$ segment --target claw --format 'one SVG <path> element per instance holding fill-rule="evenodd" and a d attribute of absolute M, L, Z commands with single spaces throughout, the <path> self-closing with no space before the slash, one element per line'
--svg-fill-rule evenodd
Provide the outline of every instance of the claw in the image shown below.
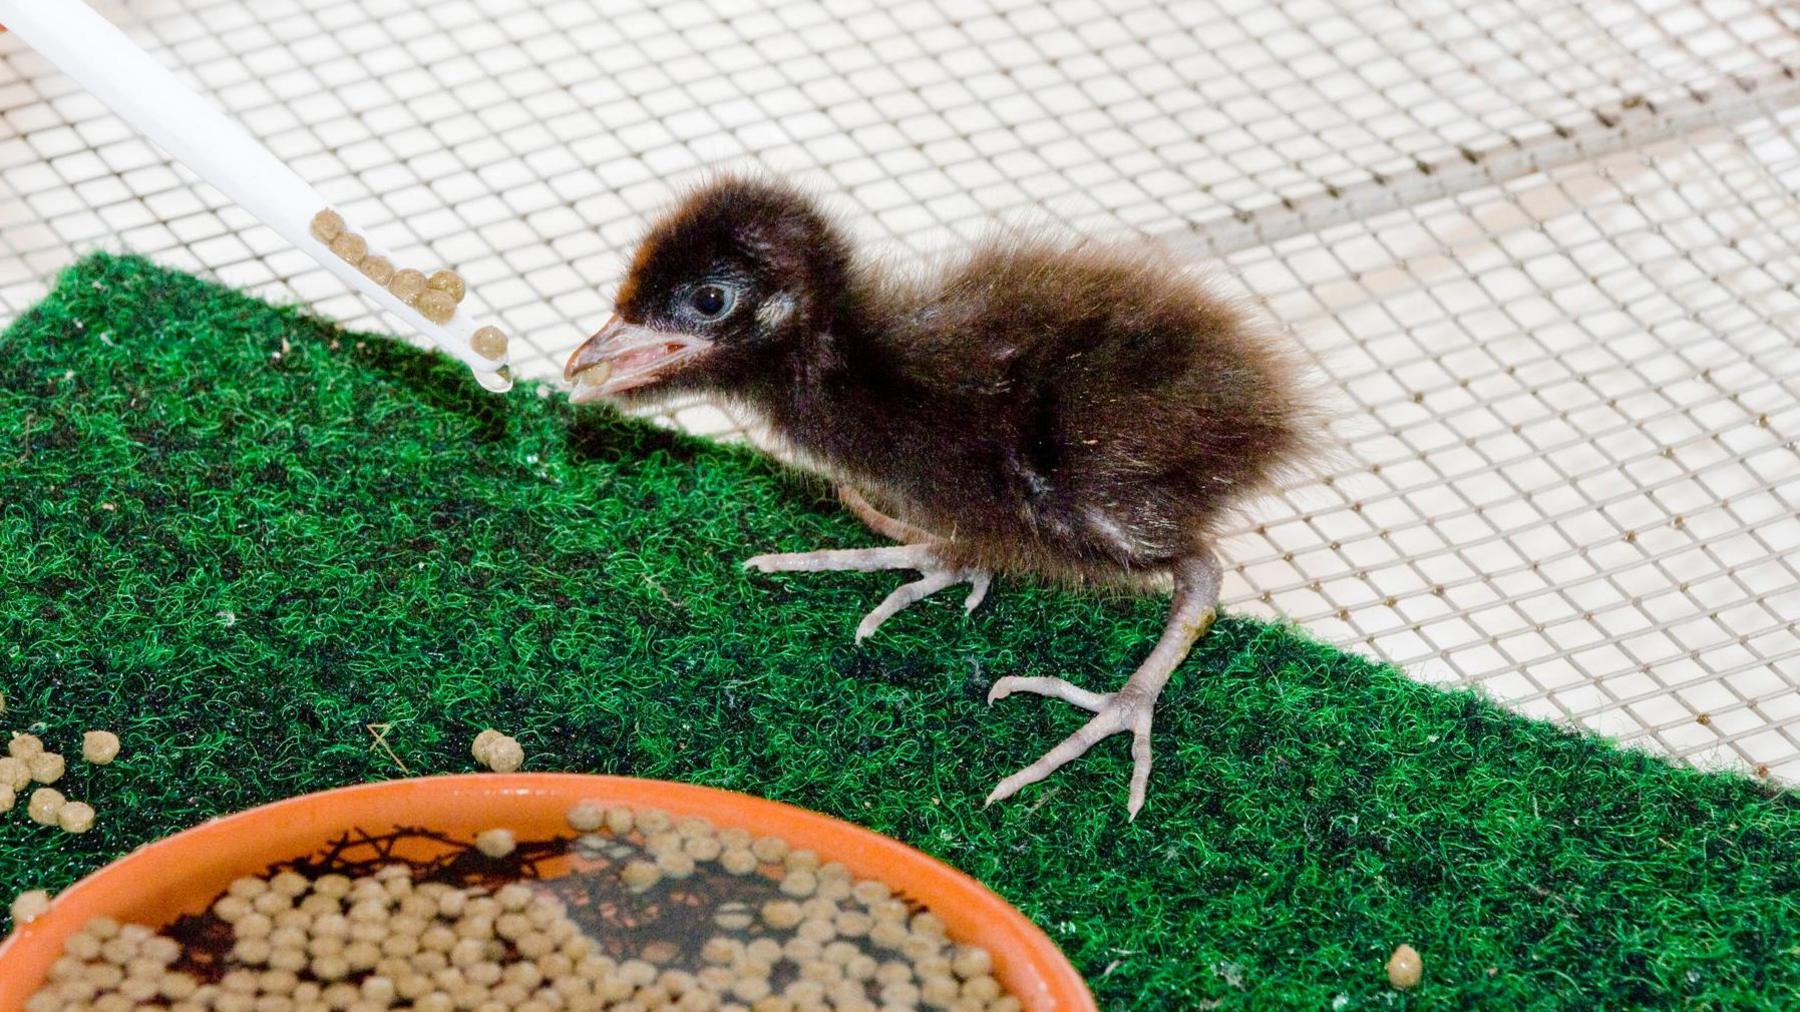
<path fill-rule="evenodd" d="M 971 589 L 964 602 L 965 613 L 972 613 L 984 600 L 992 581 L 991 573 L 984 571 L 977 571 L 969 577 Z"/>

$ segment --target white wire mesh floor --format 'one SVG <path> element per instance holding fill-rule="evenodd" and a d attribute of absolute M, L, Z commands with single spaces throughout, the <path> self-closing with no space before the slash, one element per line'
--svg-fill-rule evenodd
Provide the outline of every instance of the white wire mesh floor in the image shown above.
<path fill-rule="evenodd" d="M 864 238 L 928 254 L 1001 220 L 1153 235 L 1262 303 L 1314 353 L 1341 401 L 1343 455 L 1329 476 L 1270 501 L 1225 551 L 1238 565 L 1226 588 L 1236 608 L 1291 617 L 1326 638 L 1394 660 L 1426 679 L 1474 684 L 1525 712 L 1564 718 L 1706 765 L 1734 764 L 1791 784 L 1800 773 L 1800 32 L 1800 9 L 1780 0 L 1183 0 L 914 0 L 679 0 L 141 0 L 101 9 L 255 132 L 407 262 L 456 264 L 472 285 L 471 299 L 512 331 L 521 374 L 543 376 L 599 321 L 643 220 L 707 166 L 758 164 L 813 184 Z M 0 314 L 9 318 L 39 298 L 54 271 L 87 248 L 125 248 L 368 328 L 400 329 L 143 141 L 11 38 L 0 43 Z M 672 419 L 693 431 L 734 436 L 731 420 L 699 404 Z"/>

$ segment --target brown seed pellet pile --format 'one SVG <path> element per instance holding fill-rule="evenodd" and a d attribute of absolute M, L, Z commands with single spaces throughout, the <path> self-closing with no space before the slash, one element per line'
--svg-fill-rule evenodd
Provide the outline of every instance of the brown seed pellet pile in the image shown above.
<path fill-rule="evenodd" d="M 349 231 L 341 214 L 327 207 L 316 213 L 309 224 L 312 236 L 329 247 L 334 254 L 349 263 L 429 321 L 441 325 L 452 319 L 467 290 L 464 280 L 453 270 L 439 269 L 428 276 L 414 268 L 398 268 L 385 257 L 370 254 L 365 238 Z M 496 361 L 505 355 L 508 339 L 504 332 L 494 326 L 483 326 L 471 336 L 470 346 L 479 356 Z"/>
<path fill-rule="evenodd" d="M 210 916 L 229 929 L 214 959 L 146 928 L 97 919 L 69 940 L 47 983 L 26 1005 L 26 1012 L 142 1009 L 311 1012 L 395 1009 L 537 1012 L 572 1010 L 723 1012 L 895 1012 L 927 1009 L 954 1012 L 1017 1012 L 1021 1004 L 1002 990 L 987 951 L 951 940 L 941 919 L 895 896 L 884 883 L 854 878 L 845 866 L 779 840 L 655 810 L 582 803 L 566 814 L 578 836 L 572 851 L 595 859 L 597 867 L 544 881 L 465 886 L 417 878 L 419 869 L 391 864 L 362 875 L 279 873 L 236 880 L 213 904 Z M 739 885 L 732 897 L 698 909 L 690 882 L 722 872 Z M 647 933 L 644 926 L 675 906 L 694 928 L 678 938 Z"/>

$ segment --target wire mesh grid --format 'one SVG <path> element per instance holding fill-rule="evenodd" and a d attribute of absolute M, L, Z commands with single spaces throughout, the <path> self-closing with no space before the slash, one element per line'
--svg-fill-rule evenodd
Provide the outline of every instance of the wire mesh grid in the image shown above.
<path fill-rule="evenodd" d="M 1341 454 L 1323 478 L 1270 499 L 1227 545 L 1231 605 L 1292 618 L 1327 638 L 1389 658 L 1430 680 L 1471 684 L 1524 711 L 1571 720 L 1701 764 L 1736 764 L 1788 783 L 1800 778 L 1800 405 L 1800 9 L 1752 0 L 1183 0 L 914 0 L 678 0 L 137 0 L 101 9 L 318 185 L 351 221 L 409 262 L 454 264 L 470 282 L 472 307 L 512 331 L 519 373 L 543 377 L 601 318 L 644 219 L 709 166 L 756 165 L 809 183 L 868 243 L 927 255 L 1003 222 L 1152 237 L 1262 305 L 1312 352 L 1339 401 Z M 0 313 L 22 312 L 73 254 L 96 247 L 130 249 L 362 327 L 405 332 L 132 132 L 13 39 L 0 40 Z M 663 420 L 706 435 L 745 435 L 716 408 L 689 404 Z"/>

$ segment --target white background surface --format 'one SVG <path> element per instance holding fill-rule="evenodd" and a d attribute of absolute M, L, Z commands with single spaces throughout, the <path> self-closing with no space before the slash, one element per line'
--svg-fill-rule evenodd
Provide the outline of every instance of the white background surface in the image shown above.
<path fill-rule="evenodd" d="M 139 0 L 101 10 L 230 113 L 406 262 L 454 264 L 471 283 L 471 305 L 510 330 L 521 375 L 544 376 L 605 316 L 626 255 L 647 218 L 712 165 L 760 166 L 804 179 L 868 242 L 926 255 L 1003 221 L 1153 237 L 1259 303 L 1314 356 L 1338 404 L 1341 453 L 1322 476 L 1265 503 L 1226 546 L 1230 608 L 1289 617 L 1342 646 L 1390 659 L 1424 680 L 1473 684 L 1525 712 L 1571 720 L 1705 765 L 1734 764 L 1792 783 L 1800 770 L 1800 9 L 1778 0 L 1188 0 L 667 2 L 631 0 Z M 370 329 L 403 330 L 167 159 L 14 40 L 0 37 L 0 316 L 15 316 L 81 250 L 127 249 Z M 697 405 L 672 420 L 695 431 L 733 436 L 731 419 Z"/>

